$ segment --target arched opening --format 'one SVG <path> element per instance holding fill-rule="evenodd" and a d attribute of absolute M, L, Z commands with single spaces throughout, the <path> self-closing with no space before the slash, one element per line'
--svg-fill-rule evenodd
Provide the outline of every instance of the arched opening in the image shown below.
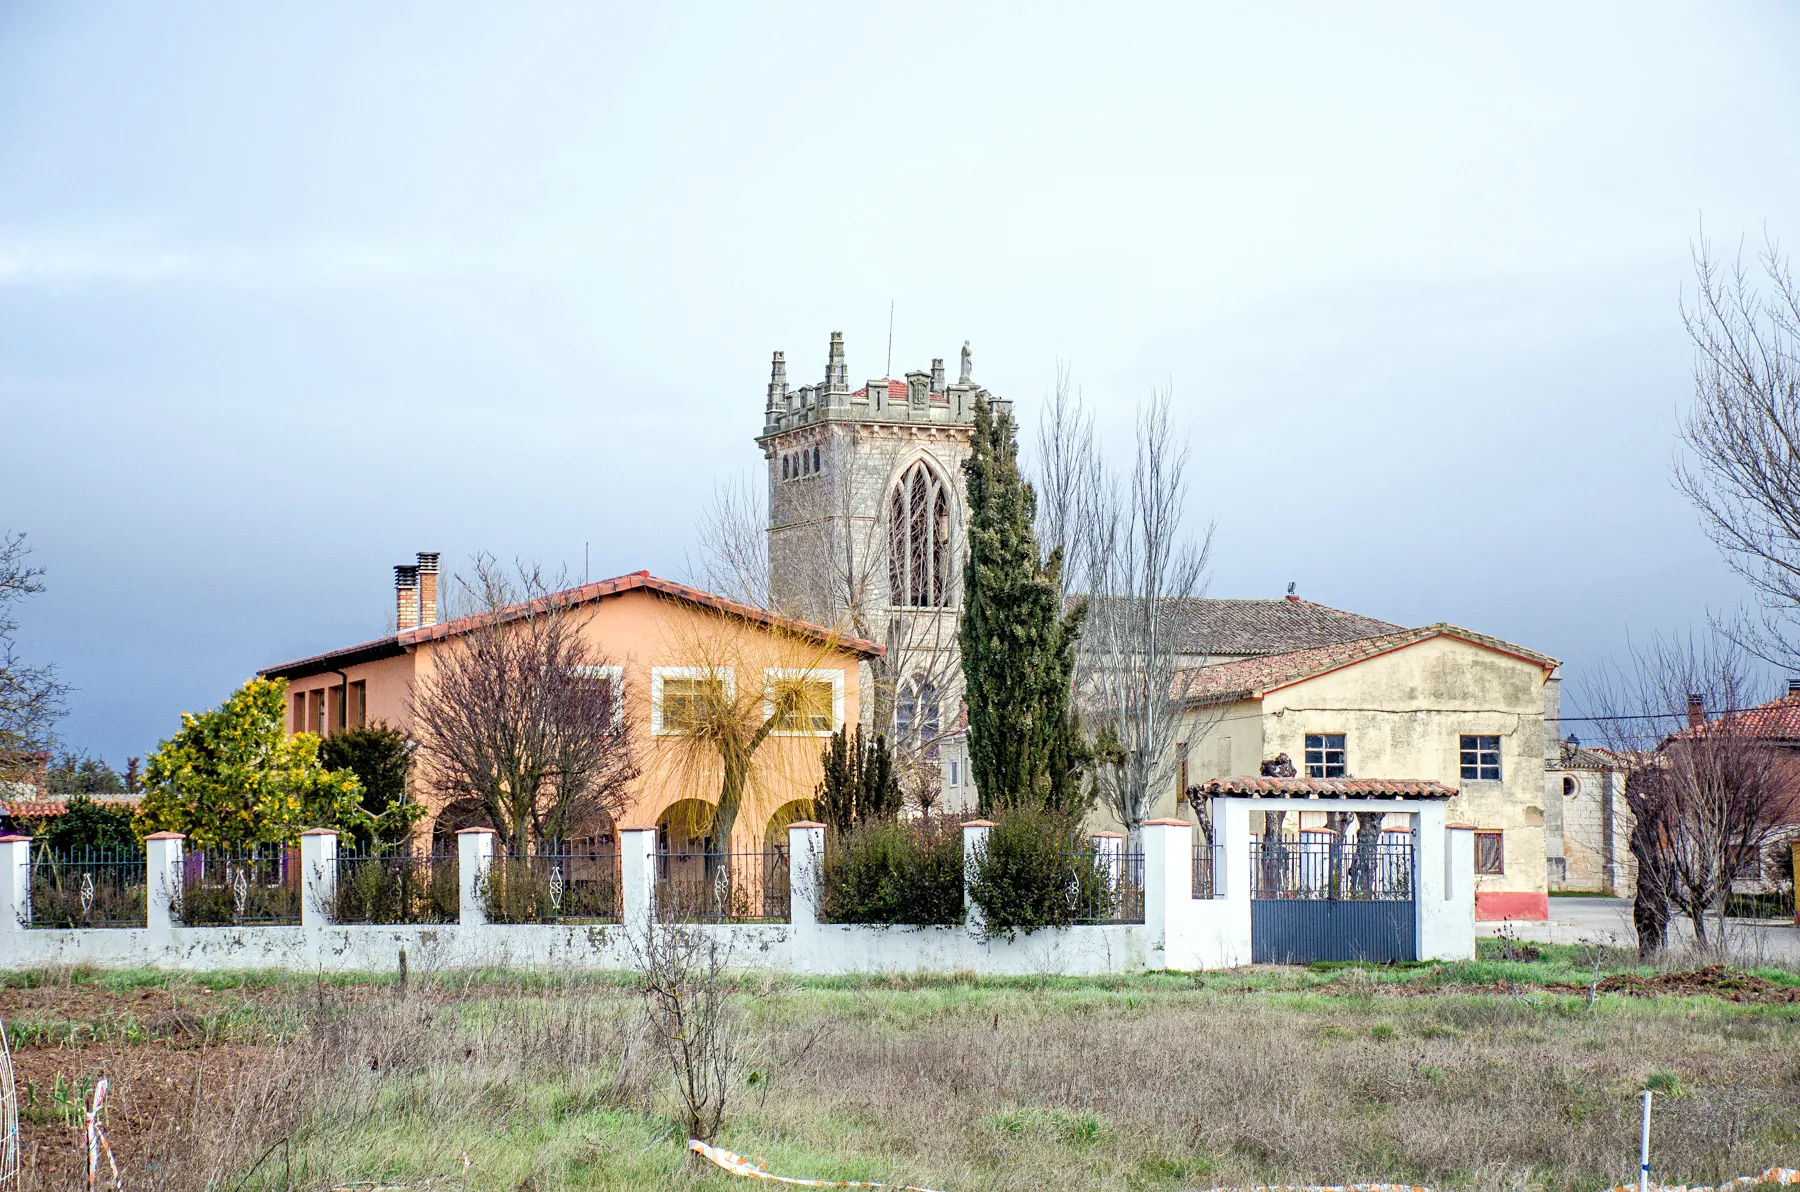
<path fill-rule="evenodd" d="M 788 828 L 792 823 L 810 818 L 814 812 L 813 802 L 809 800 L 794 800 L 783 805 L 775 811 L 768 821 L 763 840 L 763 850 L 766 856 L 786 857 L 788 849 Z"/>
<path fill-rule="evenodd" d="M 451 801 L 439 811 L 433 822 L 431 833 L 432 849 L 434 853 L 455 853 L 458 848 L 457 833 L 464 829 L 474 827 L 494 827 L 491 820 L 480 800 L 470 797 Z"/>
<path fill-rule="evenodd" d="M 815 445 L 812 449 L 812 471 L 816 474 L 820 469 L 820 462 L 821 458 L 819 445 Z"/>
<path fill-rule="evenodd" d="M 914 607 L 943 607 L 949 603 L 951 552 L 948 488 L 941 476 L 922 459 L 905 472 L 890 497 L 890 596 L 894 605 Z"/>
<path fill-rule="evenodd" d="M 1563 779 L 1563 794 L 1565 797 L 1572 798 L 1577 794 L 1579 787 L 1577 779 L 1571 775 L 1566 775 Z"/>
<path fill-rule="evenodd" d="M 791 460 L 789 456 L 783 455 L 781 460 L 782 478 L 784 481 L 791 478 Z"/>

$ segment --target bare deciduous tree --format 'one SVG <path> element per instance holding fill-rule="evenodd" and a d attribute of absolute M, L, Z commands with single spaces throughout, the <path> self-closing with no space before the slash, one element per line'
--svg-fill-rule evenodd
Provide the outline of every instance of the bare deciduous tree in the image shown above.
<path fill-rule="evenodd" d="M 0 780 L 12 779 L 30 768 L 25 755 L 51 748 L 53 726 L 63 711 L 66 688 L 57 680 L 54 666 L 26 664 L 18 654 L 14 638 L 18 625 L 13 606 L 20 600 L 43 591 L 43 568 L 30 566 L 26 560 L 29 551 L 22 533 L 8 532 L 0 536 Z"/>
<path fill-rule="evenodd" d="M 503 846 L 517 852 L 568 837 L 573 829 L 602 815 L 617 820 L 640 768 L 622 672 L 583 640 L 580 614 L 536 568 L 519 567 L 516 579 L 484 554 L 473 560 L 473 579 L 458 581 L 461 600 L 474 624 L 448 641 L 435 666 L 413 691 L 413 715 L 422 778 L 446 796 L 472 798 L 482 805 Z"/>
<path fill-rule="evenodd" d="M 1077 702 L 1086 721 L 1102 741 L 1093 766 L 1101 799 L 1127 830 L 1135 834 L 1163 790 L 1175 791 L 1179 762 L 1177 745 L 1187 733 L 1190 750 L 1211 726 L 1187 713 L 1188 684 L 1184 635 L 1193 601 L 1204 593 L 1213 527 L 1209 524 L 1196 540 L 1184 533 L 1188 451 L 1170 426 L 1171 393 L 1157 392 L 1137 416 L 1135 459 L 1127 476 L 1107 467 L 1095 438 L 1092 422 L 1063 374 L 1040 429 L 1038 470 L 1044 498 L 1039 519 L 1040 549 L 1063 552 L 1067 596 L 1089 599 L 1087 618 L 1078 645 Z"/>
<path fill-rule="evenodd" d="M 1698 290 L 1691 304 L 1683 302 L 1683 320 L 1696 348 L 1695 401 L 1682 425 L 1681 436 L 1689 454 L 1674 465 L 1677 484 L 1699 510 L 1702 523 L 1727 560 L 1759 596 L 1760 610 L 1725 627 L 1737 643 L 1780 665 L 1800 661 L 1800 291 L 1776 242 L 1767 241 L 1754 271 L 1739 256 L 1727 267 L 1703 237 L 1692 252 Z"/>
<path fill-rule="evenodd" d="M 729 952 L 718 933 L 663 917 L 654 916 L 627 931 L 627 944 L 640 981 L 650 1033 L 664 1053 L 683 1106 L 688 1137 L 710 1143 L 715 1142 L 727 1112 L 740 1065 L 739 1016 L 730 1002 Z"/>
<path fill-rule="evenodd" d="M 1696 945 L 1723 944 L 1726 903 L 1734 881 L 1758 862 L 1773 833 L 1793 816 L 1800 787 L 1800 768 L 1791 754 L 1770 745 L 1755 733 L 1755 697 L 1742 650 L 1726 638 L 1700 643 L 1657 637 L 1644 649 L 1633 648 L 1630 674 L 1605 669 L 1587 684 L 1586 700 L 1597 712 L 1606 743 L 1626 763 L 1626 801 L 1636 820 L 1630 843 L 1638 867 L 1636 921 L 1641 951 L 1648 955 L 1664 946 L 1670 905 L 1692 921 Z"/>

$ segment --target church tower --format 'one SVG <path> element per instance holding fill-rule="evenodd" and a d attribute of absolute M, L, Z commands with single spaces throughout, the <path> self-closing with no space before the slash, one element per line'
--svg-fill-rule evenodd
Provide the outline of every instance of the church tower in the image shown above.
<path fill-rule="evenodd" d="M 784 352 L 774 352 L 760 445 L 768 465 L 768 555 L 773 597 L 778 609 L 886 645 L 887 656 L 866 668 L 863 701 L 871 726 L 935 766 L 938 738 L 950 730 L 960 701 L 961 677 L 956 642 L 966 541 L 963 463 L 969 455 L 976 399 L 986 399 L 998 412 L 1011 407 L 973 381 L 969 346 L 962 347 L 958 381 L 948 384 L 942 358 L 902 379 L 874 378 L 851 390 L 842 333 L 833 332 L 822 382 L 789 388 Z"/>

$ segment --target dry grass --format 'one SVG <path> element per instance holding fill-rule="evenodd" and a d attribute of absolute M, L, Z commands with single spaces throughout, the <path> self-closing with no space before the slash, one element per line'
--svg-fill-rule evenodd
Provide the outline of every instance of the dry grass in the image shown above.
<path fill-rule="evenodd" d="M 1658 1100 L 1655 1135 L 1658 1177 L 1710 1182 L 1777 1163 L 1800 1166 L 1800 1006 L 1733 1004 L 1713 998 L 1599 996 L 1439 989 L 1391 970 L 1345 968 L 1088 982 L 750 981 L 740 990 L 751 1066 L 721 1141 L 790 1175 L 915 1181 L 944 1189 L 1174 1189 L 1275 1181 L 1409 1180 L 1451 1189 L 1593 1188 L 1630 1179 L 1635 1169 L 1637 1093 L 1649 1079 L 1675 1092 Z M 142 1133 L 114 1126 L 133 1189 L 316 1189 L 335 1182 L 376 1178 L 459 1189 L 725 1187 L 731 1178 L 689 1171 L 666 1067 L 645 1043 L 634 992 L 602 978 L 438 980 L 428 974 L 409 989 L 294 984 L 242 991 L 147 985 L 155 994 L 222 1021 L 210 1054 L 245 1058 L 203 1092 L 199 1110 L 172 1094 Z M 116 1112 L 129 1120 L 133 1092 L 166 1066 L 191 1079 L 195 1046 L 174 1031 L 131 1042 L 57 1044 L 53 1030 L 24 1046 L 21 1064 L 41 1073 L 57 1057 L 73 1076 L 138 1055 Z M 31 991 L 42 1004 L 5 1006 L 9 1021 L 122 1014 L 145 990 L 80 981 Z M 69 1188 L 68 1173 L 38 1167 L 26 1189 Z"/>

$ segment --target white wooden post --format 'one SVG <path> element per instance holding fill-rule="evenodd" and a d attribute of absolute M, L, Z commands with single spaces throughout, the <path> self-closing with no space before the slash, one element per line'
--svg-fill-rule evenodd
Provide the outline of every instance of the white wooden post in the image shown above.
<path fill-rule="evenodd" d="M 488 922 L 482 895 L 483 886 L 493 857 L 495 832 L 486 826 L 461 829 L 457 833 L 459 857 L 459 926 L 484 926 Z"/>
<path fill-rule="evenodd" d="M 1179 819 L 1165 818 L 1145 821 L 1142 826 L 1145 908 L 1146 966 L 1153 969 L 1189 969 L 1201 967 L 1193 931 L 1191 858 L 1193 826 Z"/>
<path fill-rule="evenodd" d="M 622 922 L 630 928 L 640 930 L 651 920 L 655 909 L 656 851 L 657 830 L 654 826 L 625 828 L 621 832 Z"/>
<path fill-rule="evenodd" d="M 146 836 L 146 870 L 147 926 L 152 933 L 168 933 L 174 925 L 181 897 L 184 861 L 185 837 L 180 833 L 163 831 Z"/>
<path fill-rule="evenodd" d="M 328 910 L 334 902 L 337 872 L 338 833 L 329 829 L 312 829 L 301 833 L 300 860 L 302 871 L 302 892 L 301 921 L 303 928 L 314 929 L 329 925 L 335 921 Z"/>
<path fill-rule="evenodd" d="M 795 821 L 788 826 L 790 885 L 790 926 L 797 930 L 815 928 L 820 921 L 822 909 L 823 854 L 825 846 L 825 824 L 811 821 Z"/>
<path fill-rule="evenodd" d="M 30 926 L 31 878 L 29 865 L 31 837 L 16 834 L 0 836 L 0 934 L 20 932 Z"/>
<path fill-rule="evenodd" d="M 985 849 L 990 830 L 995 826 L 992 821 L 975 820 L 966 822 L 963 826 L 965 919 L 966 928 L 971 934 L 981 935 L 984 925 L 983 915 L 970 893 L 975 877 L 979 857 Z"/>

